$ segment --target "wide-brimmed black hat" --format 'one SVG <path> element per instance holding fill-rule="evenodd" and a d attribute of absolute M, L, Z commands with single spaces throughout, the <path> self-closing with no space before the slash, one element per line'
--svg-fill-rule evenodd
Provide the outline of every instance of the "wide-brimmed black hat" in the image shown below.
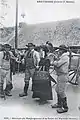
<path fill-rule="evenodd" d="M 60 45 L 58 49 L 61 50 L 66 50 L 67 51 L 68 50 L 66 46 L 63 44 L 61 45 Z"/>
<path fill-rule="evenodd" d="M 36 46 L 32 43 L 27 43 L 29 44 L 25 46 L 29 47 L 34 47 Z"/>
<path fill-rule="evenodd" d="M 11 45 L 7 44 L 4 44 L 3 47 L 6 48 L 10 48 L 11 50 Z"/>

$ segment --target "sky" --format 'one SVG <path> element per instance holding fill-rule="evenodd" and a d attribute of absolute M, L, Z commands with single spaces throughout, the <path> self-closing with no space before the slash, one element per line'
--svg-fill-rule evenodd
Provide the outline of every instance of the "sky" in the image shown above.
<path fill-rule="evenodd" d="M 37 1 L 37 0 L 23 0 L 18 0 L 18 23 L 21 22 L 26 22 L 28 24 L 35 24 L 39 23 L 56 21 L 65 20 L 75 18 L 80 18 L 80 0 L 46 0 L 42 0 L 43 1 L 52 1 L 52 3 L 46 3 L 42 2 L 38 3 Z M 5 8 L 7 7 L 1 7 L 0 10 L 1 13 L 0 14 L 3 15 L 5 14 L 5 20 L 0 20 L 3 25 L 6 26 L 14 26 L 15 24 L 15 14 L 16 4 L 16 0 L 6 0 L 9 6 L 9 7 Z M 25 14 L 24 18 L 20 15 Z M 62 2 L 62 3 L 59 3 L 59 1 L 62 1 Z M 54 1 L 58 2 L 56 3 L 54 3 Z M 63 2 L 64 1 L 66 2 L 64 4 Z M 67 3 L 66 1 L 67 1 L 69 2 Z M 70 1 L 71 1 L 73 2 L 71 3 Z M 39 0 L 38 1 L 40 1 L 41 1 L 41 0 Z"/>

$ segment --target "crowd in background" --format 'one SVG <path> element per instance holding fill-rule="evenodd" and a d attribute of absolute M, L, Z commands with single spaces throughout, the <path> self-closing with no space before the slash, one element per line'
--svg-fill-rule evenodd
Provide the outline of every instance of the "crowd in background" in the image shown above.
<path fill-rule="evenodd" d="M 24 72 L 25 70 L 25 65 L 23 63 L 23 59 L 25 55 L 25 54 L 28 49 L 19 50 L 15 49 L 16 50 L 13 49 L 11 50 L 16 58 L 17 59 L 12 61 L 12 66 L 16 66 L 11 68 L 13 69 L 13 74 L 19 72 Z M 54 53 L 55 59 L 57 55 L 57 50 L 55 50 L 55 49 L 51 43 L 49 42 L 50 43 L 46 42 L 46 45 L 35 46 L 35 50 L 39 52 L 41 57 L 42 58 L 46 58 L 44 57 L 48 56 L 48 53 Z M 75 49 L 71 51 L 74 53 L 80 54 L 80 49 L 75 50 Z M 50 58 L 51 60 L 51 57 Z M 52 59 L 53 59 L 53 58 L 52 57 Z"/>
<path fill-rule="evenodd" d="M 27 50 L 29 49 L 26 47 L 27 48 L 22 50 L 14 49 L 11 50 L 14 55 L 16 58 L 16 60 L 12 60 L 12 66 L 16 66 L 11 68 L 14 69 L 12 70 L 14 75 L 16 72 L 24 72 L 25 70 L 25 66 L 23 62 L 23 59 L 25 55 Z M 39 52 L 42 60 L 43 59 L 47 56 L 48 56 L 48 53 L 53 53 L 56 54 L 55 57 L 57 54 L 56 55 L 57 51 L 55 51 L 55 53 L 54 52 L 54 50 L 53 45 L 49 42 L 47 41 L 45 45 L 35 46 L 35 50 Z M 50 59 L 51 59 L 51 58 L 50 57 Z"/>

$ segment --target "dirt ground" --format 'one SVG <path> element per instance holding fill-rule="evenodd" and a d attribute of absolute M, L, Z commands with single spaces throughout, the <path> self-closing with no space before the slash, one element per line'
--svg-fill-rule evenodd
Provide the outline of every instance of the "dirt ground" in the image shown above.
<path fill-rule="evenodd" d="M 30 79 L 30 83 L 28 91 L 28 96 L 26 97 L 20 98 L 19 96 L 19 92 L 20 94 L 23 90 L 24 84 L 24 74 L 17 74 L 13 76 L 13 85 L 14 87 L 12 91 L 12 97 L 6 97 L 6 100 L 2 99 L 0 99 L 0 120 L 5 120 L 3 119 L 10 120 L 14 119 L 16 120 L 20 120 L 18 119 L 24 120 L 24 119 L 26 120 L 32 118 L 34 120 L 33 118 L 38 118 L 38 119 L 42 118 L 53 120 L 53 119 L 55 120 L 62 119 L 60 120 L 65 119 L 76 120 L 80 120 L 80 107 L 79 109 L 80 103 L 80 84 L 79 86 L 75 86 L 68 83 L 67 95 L 68 101 L 69 111 L 67 113 L 59 114 L 56 112 L 56 109 L 52 109 L 51 107 L 51 103 L 52 104 L 56 103 L 57 99 L 56 101 L 55 85 L 54 87 L 52 83 L 53 99 L 52 101 L 48 101 L 48 103 L 44 105 L 39 105 L 37 101 L 34 99 L 32 99 L 32 95 L 31 86 L 32 82 Z"/>

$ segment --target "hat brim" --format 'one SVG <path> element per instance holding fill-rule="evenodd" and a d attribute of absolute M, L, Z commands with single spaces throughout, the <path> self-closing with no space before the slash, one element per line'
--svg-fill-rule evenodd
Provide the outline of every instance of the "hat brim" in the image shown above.
<path fill-rule="evenodd" d="M 57 49 L 62 50 L 67 50 L 69 49 L 60 47 Z"/>
<path fill-rule="evenodd" d="M 11 50 L 11 46 L 4 46 L 4 48 L 10 48 Z"/>
<path fill-rule="evenodd" d="M 30 45 L 32 46 L 26 45 L 28 47 L 35 47 L 35 45 Z"/>
<path fill-rule="evenodd" d="M 26 45 L 27 47 L 29 46 L 27 45 Z"/>

